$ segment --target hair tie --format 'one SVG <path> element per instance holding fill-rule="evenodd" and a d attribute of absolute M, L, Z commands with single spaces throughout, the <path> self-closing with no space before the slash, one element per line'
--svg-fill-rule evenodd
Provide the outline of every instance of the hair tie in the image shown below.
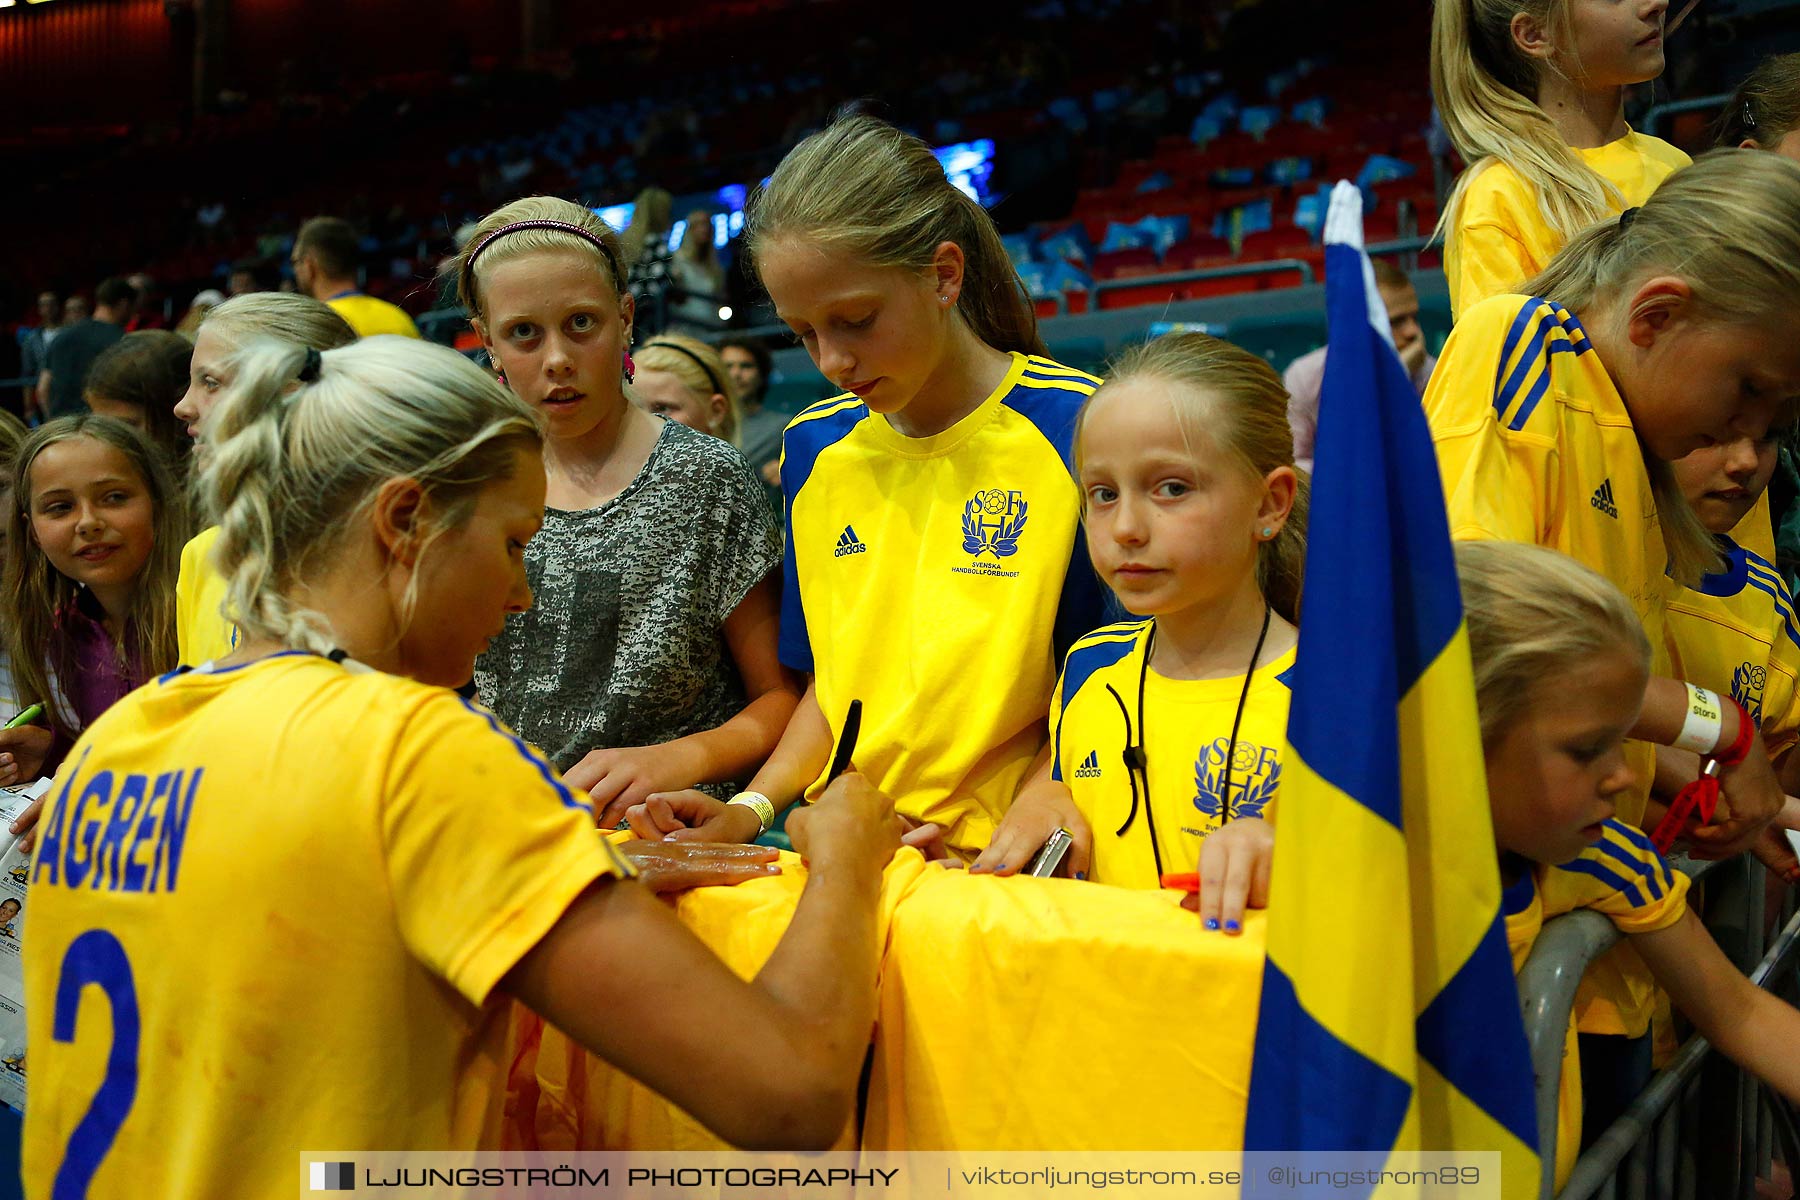
<path fill-rule="evenodd" d="M 717 373 L 697 354 L 678 343 L 659 339 L 653 339 L 642 347 L 640 352 L 654 348 L 662 348 L 676 351 L 690 359 L 699 366 L 713 386 L 715 393 L 729 398 L 731 394 L 726 388 Z"/>
<path fill-rule="evenodd" d="M 318 349 L 308 346 L 305 350 L 305 356 L 297 377 L 300 382 L 309 384 L 318 381 L 322 365 L 322 355 Z"/>
<path fill-rule="evenodd" d="M 627 285 L 613 250 L 604 239 L 591 231 L 573 223 L 549 219 L 537 219 L 510 223 L 484 236 L 470 252 L 461 272 L 461 289 L 464 296 L 473 296 L 473 274 L 476 261 L 481 254 L 498 239 L 515 232 L 532 229 L 552 230 L 567 233 L 587 241 L 600 251 L 607 264 L 615 285 L 622 293 Z"/>
<path fill-rule="evenodd" d="M 1641 211 L 1640 207 L 1633 206 L 1624 210 L 1619 217 L 1618 227 L 1620 234 L 1627 233 Z"/>

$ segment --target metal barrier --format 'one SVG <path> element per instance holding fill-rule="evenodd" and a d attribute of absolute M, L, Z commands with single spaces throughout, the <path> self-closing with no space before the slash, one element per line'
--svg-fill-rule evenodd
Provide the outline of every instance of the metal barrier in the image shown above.
<path fill-rule="evenodd" d="M 1697 98 L 1655 105 L 1648 109 L 1639 123 L 1640 131 L 1648 135 L 1662 136 L 1661 130 L 1664 119 L 1690 112 L 1703 111 L 1719 112 L 1731 100 L 1729 92 Z"/>
<path fill-rule="evenodd" d="M 1202 282 L 1210 280 L 1294 271 L 1299 273 L 1303 286 L 1316 282 L 1316 275 L 1311 264 L 1301 259 L 1272 259 L 1246 263 L 1145 276 L 1098 281 L 1088 290 L 1095 308 L 1100 307 L 1100 299 L 1104 294 L 1132 288 Z M 1056 298 L 1059 316 L 1068 312 L 1066 293 L 1059 293 Z"/>
<path fill-rule="evenodd" d="M 1800 1137 L 1790 1108 L 1696 1035 L 1687 1041 L 1616 1122 L 1579 1158 L 1560 1194 L 1554 1188 L 1559 1096 L 1566 1033 L 1577 986 L 1588 965 L 1623 939 L 1611 922 L 1599 913 L 1581 910 L 1547 921 L 1518 979 L 1536 1081 L 1543 1200 L 1615 1200 L 1621 1193 L 1634 1200 L 1752 1196 L 1754 1176 L 1765 1167 L 1777 1141 L 1790 1168 L 1800 1166 Z M 1708 888 L 1707 925 L 1741 969 L 1752 961 L 1751 982 L 1771 989 L 1800 967 L 1800 921 L 1791 892 L 1783 914 L 1784 927 L 1766 955 L 1762 953 L 1764 907 L 1763 868 L 1744 855 L 1725 864 L 1682 860 L 1671 864 Z M 1702 1143 L 1698 1137 L 1703 1108 L 1710 1130 L 1731 1129 L 1732 1135 Z"/>

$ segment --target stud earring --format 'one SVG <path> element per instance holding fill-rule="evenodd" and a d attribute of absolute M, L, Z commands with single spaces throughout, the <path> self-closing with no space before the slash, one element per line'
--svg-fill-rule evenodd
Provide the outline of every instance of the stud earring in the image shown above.
<path fill-rule="evenodd" d="M 940 303 L 944 305 L 950 304 L 952 298 L 948 296 L 940 296 Z"/>
<path fill-rule="evenodd" d="M 1262 531 L 1262 539 L 1267 540 L 1271 539 L 1275 536 L 1273 528 L 1265 527 Z"/>

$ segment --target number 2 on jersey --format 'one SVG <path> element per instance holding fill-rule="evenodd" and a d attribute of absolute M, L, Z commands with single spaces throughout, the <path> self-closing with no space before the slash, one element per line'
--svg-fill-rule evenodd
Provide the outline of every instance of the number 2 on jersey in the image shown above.
<path fill-rule="evenodd" d="M 140 1040 L 140 1017 L 132 970 L 120 941 L 109 931 L 94 929 L 81 934 L 69 946 L 62 963 L 57 984 L 53 1022 L 53 1040 L 64 1043 L 73 1042 L 82 992 L 90 983 L 98 986 L 110 1002 L 113 1032 L 105 1076 L 89 1108 L 72 1133 L 51 1189 L 52 1200 L 81 1200 L 133 1104 L 138 1086 L 138 1059 Z"/>

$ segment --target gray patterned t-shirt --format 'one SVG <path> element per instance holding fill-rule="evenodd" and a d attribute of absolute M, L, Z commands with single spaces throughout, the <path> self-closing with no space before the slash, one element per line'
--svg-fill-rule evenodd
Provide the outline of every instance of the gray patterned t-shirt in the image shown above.
<path fill-rule="evenodd" d="M 594 749 L 657 744 L 716 727 L 740 712 L 747 699 L 724 637 L 723 622 L 753 587 L 781 564 L 781 537 L 757 480 L 738 451 L 717 439 L 668 421 L 643 468 L 625 491 L 597 508 L 580 511 L 550 509 L 526 553 L 527 576 L 535 601 L 527 612 L 508 615 L 505 631 L 476 662 L 475 679 L 481 698 L 499 717 L 566 771 Z M 726 799 L 737 787 L 724 782 L 703 789 Z"/>

